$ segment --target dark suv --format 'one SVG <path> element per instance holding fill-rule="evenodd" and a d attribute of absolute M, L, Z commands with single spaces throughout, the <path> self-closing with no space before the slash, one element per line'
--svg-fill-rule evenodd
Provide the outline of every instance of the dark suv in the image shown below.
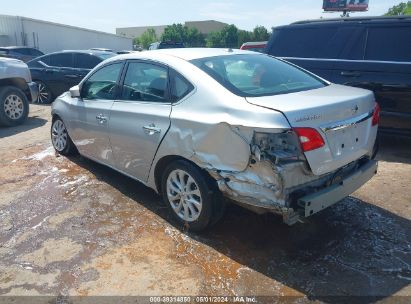
<path fill-rule="evenodd" d="M 411 16 L 397 16 L 392 17 L 346 18 L 297 22 L 290 25 L 274 28 L 266 50 L 268 54 L 281 57 L 314 73 L 332 82 L 369 89 L 375 92 L 376 98 L 382 109 L 380 126 L 382 131 L 403 135 L 411 136 Z"/>
<path fill-rule="evenodd" d="M 23 61 L 26 62 L 40 56 L 45 55 L 42 52 L 34 48 L 26 47 L 11 46 L 7 47 L 0 47 L 0 57 L 4 57 L 18 59 Z"/>
<path fill-rule="evenodd" d="M 45 104 L 53 102 L 55 98 L 72 87 L 78 84 L 89 71 L 102 61 L 108 58 L 116 55 L 115 53 L 95 50 L 78 50 L 76 51 L 65 51 L 48 54 L 37 58 L 27 63 L 31 73 L 33 81 L 37 83 L 39 88 L 39 92 L 37 100 L 34 102 Z"/>

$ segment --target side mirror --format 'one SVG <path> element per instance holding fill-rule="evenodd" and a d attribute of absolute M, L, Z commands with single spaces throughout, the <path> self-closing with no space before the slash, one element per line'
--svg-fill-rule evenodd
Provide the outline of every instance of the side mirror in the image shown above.
<path fill-rule="evenodd" d="M 81 97 L 80 94 L 80 87 L 77 85 L 75 86 L 71 88 L 70 88 L 69 92 L 70 90 L 70 94 L 72 98 L 77 98 Z"/>

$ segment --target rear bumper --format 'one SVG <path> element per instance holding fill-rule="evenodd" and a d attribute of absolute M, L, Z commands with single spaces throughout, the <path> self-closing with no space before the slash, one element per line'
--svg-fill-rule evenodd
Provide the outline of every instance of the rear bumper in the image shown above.
<path fill-rule="evenodd" d="M 338 184 L 331 186 L 312 194 L 307 195 L 299 199 L 298 204 L 304 208 L 304 216 L 308 217 L 336 203 L 353 193 L 369 180 L 377 173 L 378 163 L 374 160 L 370 160 L 355 172 L 344 179 Z"/>
<path fill-rule="evenodd" d="M 38 95 L 39 93 L 39 89 L 37 83 L 33 82 L 29 82 L 28 85 L 30 91 L 31 99 L 30 101 L 32 102 L 36 100 L 37 100 Z"/>

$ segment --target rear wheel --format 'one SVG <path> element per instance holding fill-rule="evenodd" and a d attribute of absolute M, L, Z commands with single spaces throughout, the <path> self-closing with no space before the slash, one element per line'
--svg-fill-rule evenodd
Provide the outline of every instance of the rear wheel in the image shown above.
<path fill-rule="evenodd" d="M 39 91 L 37 99 L 36 98 L 35 103 L 42 104 L 50 104 L 52 101 L 52 93 L 46 84 L 40 81 L 36 81 Z"/>
<path fill-rule="evenodd" d="M 212 184 L 201 170 L 189 162 L 182 160 L 178 160 L 167 166 L 162 177 L 162 187 L 161 185 L 163 199 L 170 210 L 174 218 L 181 224 L 185 226 L 188 230 L 195 231 L 200 231 L 205 229 L 215 223 L 214 219 L 219 217 L 223 202 L 219 200 L 218 190 Z M 220 206 L 221 208 L 215 208 L 216 205 Z"/>
<path fill-rule="evenodd" d="M 53 121 L 51 128 L 51 138 L 54 149 L 59 153 L 63 155 L 70 155 L 75 153 L 76 149 L 74 144 L 71 139 L 63 122 L 59 117 L 56 117 Z"/>
<path fill-rule="evenodd" d="M 0 124 L 7 126 L 15 126 L 20 124 L 24 122 L 28 115 L 29 111 L 29 103 L 27 98 L 23 91 L 16 87 L 11 86 L 7 86 L 0 89 Z"/>

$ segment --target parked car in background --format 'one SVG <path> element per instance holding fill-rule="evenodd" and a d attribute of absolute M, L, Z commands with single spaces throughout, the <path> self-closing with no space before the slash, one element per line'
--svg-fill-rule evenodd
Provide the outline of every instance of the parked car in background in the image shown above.
<path fill-rule="evenodd" d="M 100 51 L 109 52 L 115 52 L 111 49 L 105 48 L 91 48 L 90 50 Z"/>
<path fill-rule="evenodd" d="M 261 42 L 246 42 L 241 45 L 240 49 L 242 50 L 246 50 L 258 52 L 263 53 L 265 50 L 267 43 L 267 41 L 263 41 Z"/>
<path fill-rule="evenodd" d="M 13 58 L 21 60 L 25 62 L 29 61 L 37 57 L 44 55 L 42 52 L 34 48 L 24 47 L 14 46 L 11 46 L 7 47 L 0 47 L 0 57 L 4 57 Z"/>
<path fill-rule="evenodd" d="M 187 48 L 162 50 L 137 53 L 110 58 L 93 70 L 79 85 L 57 98 L 52 107 L 51 141 L 56 151 L 64 155 L 77 151 L 86 157 L 115 169 L 142 182 L 160 193 L 176 220 L 191 230 L 201 230 L 216 222 L 223 214 L 224 200 L 219 199 L 221 194 L 254 211 L 280 213 L 287 224 L 293 224 L 322 210 L 342 199 L 360 187 L 376 173 L 377 163 L 373 160 L 379 113 L 372 91 L 328 83 L 320 78 L 293 65 L 264 54 L 230 49 Z"/>
<path fill-rule="evenodd" d="M 20 60 L 8 58 L 0 58 L 0 126 L 14 126 L 23 123 L 27 118 L 29 111 L 29 102 L 37 98 L 38 90 L 37 84 L 33 82 L 27 65 Z"/>
<path fill-rule="evenodd" d="M 126 50 L 123 50 L 115 52 L 118 54 L 129 54 L 134 52 L 138 52 L 139 51 Z"/>
<path fill-rule="evenodd" d="M 374 91 L 377 101 L 381 107 L 381 118 L 380 131 L 394 134 L 411 136 L 411 16 L 396 16 L 394 17 L 375 17 L 345 18 L 325 20 L 304 21 L 285 26 L 275 28 L 267 46 L 268 54 L 281 57 L 331 81 L 335 83 L 364 88 Z"/>
<path fill-rule="evenodd" d="M 52 103 L 56 97 L 80 82 L 83 77 L 93 68 L 105 59 L 115 56 L 115 53 L 102 51 L 90 50 L 65 51 L 48 54 L 35 59 L 27 63 L 30 69 L 33 80 L 38 84 L 39 92 L 36 102 L 42 104 Z"/>
<path fill-rule="evenodd" d="M 164 41 L 162 42 L 155 42 L 151 44 L 150 43 L 149 50 L 163 49 L 176 48 L 183 48 L 185 47 L 183 43 L 181 42 L 168 41 Z"/>

